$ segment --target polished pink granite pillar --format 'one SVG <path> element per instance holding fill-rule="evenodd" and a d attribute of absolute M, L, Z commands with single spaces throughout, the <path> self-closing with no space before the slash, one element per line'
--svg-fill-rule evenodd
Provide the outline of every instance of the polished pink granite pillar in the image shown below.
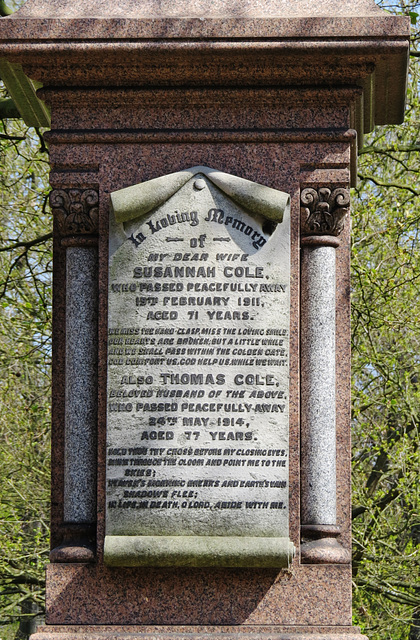
<path fill-rule="evenodd" d="M 216 637 L 331 640 L 363 638 L 351 624 L 349 352 L 349 210 L 331 205 L 331 217 L 344 223 L 315 229 L 306 226 L 307 189 L 321 201 L 325 189 L 345 193 L 356 179 L 356 149 L 364 134 L 376 124 L 399 123 L 403 116 L 409 29 L 408 20 L 383 13 L 371 0 L 311 1 L 205 2 L 120 0 L 119 5 L 99 0 L 29 0 L 19 12 L 0 21 L 0 55 L 23 66 L 26 75 L 44 83 L 39 95 L 52 109 L 52 127 L 47 135 L 51 161 L 52 208 L 55 219 L 52 518 L 51 563 L 47 569 L 47 620 L 33 640 L 119 638 L 126 634 L 149 639 Z M 105 497 L 106 357 L 109 193 L 124 187 L 197 165 L 210 166 L 291 194 L 292 254 L 291 274 L 290 431 L 290 536 L 298 551 L 290 570 L 247 569 L 109 568 L 103 562 Z M 301 444 L 308 442 L 307 424 L 301 417 L 301 322 L 306 300 L 301 301 L 301 251 L 320 246 L 334 247 L 336 264 L 335 401 L 336 431 L 336 501 L 325 523 L 309 521 L 301 464 L 310 464 Z M 98 266 L 93 287 L 99 288 L 97 340 L 97 429 L 89 441 L 98 445 L 87 463 L 97 482 L 90 504 L 97 504 L 92 521 L 68 522 L 65 517 L 65 381 L 66 252 L 69 247 L 90 247 L 98 244 Z M 83 204 L 84 226 L 71 227 L 72 203 L 86 203 L 93 192 L 94 207 Z"/>

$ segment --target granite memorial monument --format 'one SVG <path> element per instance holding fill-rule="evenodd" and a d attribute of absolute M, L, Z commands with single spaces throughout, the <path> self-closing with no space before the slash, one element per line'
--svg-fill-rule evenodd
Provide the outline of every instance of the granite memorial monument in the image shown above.
<path fill-rule="evenodd" d="M 398 123 L 403 119 L 409 31 L 409 19 L 387 15 L 373 1 L 237 0 L 194 1 L 121 0 L 117 5 L 100 0 L 28 0 L 18 12 L 0 21 L 0 72 L 13 96 L 25 83 L 29 105 L 40 101 L 42 118 L 50 112 L 51 208 L 54 220 L 54 326 L 51 554 L 47 572 L 46 622 L 32 640 L 65 640 L 130 637 L 160 640 L 218 638 L 297 640 L 356 640 L 364 638 L 351 622 L 349 352 L 349 188 L 356 180 L 356 148 L 375 124 Z"/>

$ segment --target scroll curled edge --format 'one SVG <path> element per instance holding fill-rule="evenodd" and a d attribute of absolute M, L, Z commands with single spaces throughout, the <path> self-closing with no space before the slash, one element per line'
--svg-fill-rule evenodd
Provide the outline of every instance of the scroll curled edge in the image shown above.
<path fill-rule="evenodd" d="M 287 537 L 190 536 L 106 536 L 105 540 L 104 561 L 108 566 L 195 567 L 259 568 L 288 568 L 294 556 L 295 547 Z"/>
<path fill-rule="evenodd" d="M 154 179 L 111 193 L 111 207 L 117 222 L 125 222 L 142 217 L 165 202 L 192 178 L 198 174 L 206 176 L 211 182 L 236 203 L 251 213 L 258 214 L 277 223 L 282 222 L 285 210 L 290 204 L 290 197 L 287 193 L 235 176 L 202 166 L 198 166 Z"/>

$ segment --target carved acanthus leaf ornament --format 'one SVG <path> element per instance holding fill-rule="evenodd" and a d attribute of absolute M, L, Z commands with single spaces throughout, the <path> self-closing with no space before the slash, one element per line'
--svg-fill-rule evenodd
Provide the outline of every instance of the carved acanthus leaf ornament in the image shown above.
<path fill-rule="evenodd" d="M 345 217 L 347 216 L 350 204 L 350 194 L 348 190 L 340 187 L 333 189 L 325 187 L 321 187 L 317 189 L 311 188 L 306 188 L 301 191 L 301 232 L 303 236 L 314 235 L 322 235 L 339 236 L 344 228 Z"/>
<path fill-rule="evenodd" d="M 62 237 L 77 235 L 90 235 L 98 233 L 98 208 L 99 196 L 97 191 L 93 189 L 60 189 L 51 191 L 50 198 L 50 203 L 52 211 L 58 222 L 60 233 Z"/>

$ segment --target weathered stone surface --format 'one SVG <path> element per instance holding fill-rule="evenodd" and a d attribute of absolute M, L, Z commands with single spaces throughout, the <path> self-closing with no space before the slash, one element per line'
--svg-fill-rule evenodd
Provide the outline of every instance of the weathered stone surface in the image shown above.
<path fill-rule="evenodd" d="M 89 563 L 94 561 L 95 557 L 94 551 L 92 549 L 84 540 L 75 540 L 73 544 L 64 544 L 52 550 L 50 554 L 50 561 L 56 563 Z"/>
<path fill-rule="evenodd" d="M 143 216 L 162 204 L 193 177 L 200 173 L 205 176 L 224 193 L 249 212 L 260 215 L 276 222 L 282 222 L 283 213 L 290 200 L 289 194 L 283 194 L 277 190 L 231 175 L 213 169 L 198 166 L 132 186 L 112 194 L 111 202 L 115 216 L 117 222 L 124 222 L 133 218 Z M 202 178 L 198 178 L 194 186 L 198 191 L 205 188 L 207 182 Z"/>
<path fill-rule="evenodd" d="M 291 563 L 294 553 L 294 546 L 288 538 L 269 537 L 197 536 L 107 536 L 105 540 L 105 556 L 106 564 L 113 566 L 156 566 L 165 567 L 178 566 L 187 567 L 274 568 L 287 568 Z"/>
<path fill-rule="evenodd" d="M 0 54 L 13 62 L 23 63 L 25 73 L 47 86 L 85 86 L 87 75 L 92 86 L 207 86 L 264 84 L 280 86 L 330 86 L 334 84 L 359 86 L 366 95 L 356 108 L 355 125 L 360 138 L 376 124 L 397 123 L 403 120 L 406 66 L 410 29 L 410 18 L 390 15 L 379 9 L 372 0 L 347 0 L 339 3 L 328 0 L 321 2 L 274 0 L 250 1 L 218 0 L 209 4 L 203 1 L 125 2 L 112 5 L 103 1 L 75 2 L 60 0 L 29 0 L 21 10 L 0 21 Z M 45 66 L 55 69 L 51 77 Z M 31 41 L 36 41 L 36 52 Z"/>
<path fill-rule="evenodd" d="M 96 513 L 96 436 L 97 414 L 97 255 L 95 248 L 73 247 L 67 250 L 66 349 L 66 402 L 65 425 L 65 465 L 64 520 L 69 523 L 89 523 L 95 521 Z"/>
<path fill-rule="evenodd" d="M 196 0 L 187 3 L 183 0 L 179 0 L 175 2 L 150 0 L 120 0 L 117 5 L 101 0 L 28 0 L 20 11 L 20 15 L 34 17 L 55 17 L 78 18 L 88 17 L 97 18 L 105 17 L 110 18 L 138 18 L 147 16 L 180 17 L 190 17 L 196 15 L 205 17 L 214 16 L 233 16 L 250 18 L 258 16 L 277 17 L 306 17 L 317 16 L 330 17 L 331 15 L 348 17 L 361 16 L 365 17 L 383 15 L 373 0 L 343 0 L 339 3 L 328 0 L 320 0 L 316 2 L 309 0 L 296 0 L 292 3 L 287 0 L 268 0 L 256 2 L 249 0 L 216 0 L 209 5 L 205 0 Z"/>
<path fill-rule="evenodd" d="M 108 395 L 107 536 L 232 536 L 233 545 L 235 536 L 288 538 L 288 362 L 289 312 L 289 224 L 287 195 L 233 176 L 199 167 L 184 173 L 184 184 L 178 191 L 179 179 L 169 176 L 168 183 L 177 191 L 148 215 L 144 213 L 144 202 L 149 203 L 150 184 L 129 188 L 112 196 L 115 218 L 135 218 L 124 225 L 111 222 L 108 345 Z M 271 219 L 277 214 L 278 224 L 261 217 L 264 207 Z M 252 217 L 237 201 L 254 210 Z"/>
<path fill-rule="evenodd" d="M 223 627 L 203 626 L 181 626 L 173 627 L 170 631 L 161 627 L 133 626 L 129 627 L 101 625 L 94 629 L 92 627 L 76 626 L 69 631 L 62 627 L 47 625 L 39 628 L 37 633 L 32 636 L 33 640 L 118 640 L 122 634 L 126 637 L 128 635 L 139 640 L 171 640 L 172 634 L 187 639 L 191 636 L 195 640 L 206 640 L 210 637 L 214 640 L 235 640 L 239 636 L 244 640 L 255 640 L 256 636 L 260 640 L 367 640 L 367 636 L 361 635 L 359 627 L 320 627 L 306 626 L 297 630 L 293 627 L 281 625 L 263 626 L 253 626 L 252 630 L 245 630 L 241 627 L 236 628 L 227 626 Z"/>
<path fill-rule="evenodd" d="M 336 257 L 334 248 L 328 246 L 302 247 L 302 305 L 303 309 L 301 334 L 302 350 L 302 466 L 301 470 L 302 484 L 302 524 L 336 525 L 336 416 L 335 337 Z"/>
<path fill-rule="evenodd" d="M 361 145 L 363 133 L 376 124 L 397 122 L 402 119 L 410 19 L 377 11 L 373 2 L 267 2 L 228 4 L 217 1 L 205 7 L 199 3 L 161 2 L 161 14 L 149 3 L 138 3 L 72 2 L 29 0 L 20 12 L 0 21 L 0 54 L 24 67 L 25 73 L 45 86 L 37 95 L 52 107 L 52 130 L 49 137 L 54 189 L 97 189 L 101 195 L 99 211 L 99 291 L 98 472 L 95 564 L 60 562 L 47 567 L 47 624 L 41 638 L 119 636 L 130 634 L 152 638 L 226 636 L 281 638 L 361 637 L 351 626 L 351 574 L 349 565 L 305 564 L 297 553 L 291 570 L 181 567 L 108 567 L 102 563 L 105 531 L 106 404 L 106 365 L 108 250 L 108 193 L 198 164 L 207 164 L 292 194 L 291 230 L 290 435 L 290 536 L 298 546 L 300 538 L 301 457 L 300 334 L 300 274 L 299 195 L 302 189 L 335 184 L 348 189 L 350 172 L 356 178 L 355 128 Z M 350 548 L 349 477 L 349 241 L 347 224 L 337 251 L 336 325 L 337 529 L 340 544 Z M 65 342 L 65 257 L 62 242 L 55 259 L 53 468 L 52 535 L 58 545 L 65 537 L 63 521 Z M 312 525 L 311 534 L 331 533 L 333 526 Z M 310 561 L 320 557 L 319 544 Z M 70 554 L 60 549 L 61 561 Z"/>
<path fill-rule="evenodd" d="M 350 564 L 351 560 L 351 553 L 348 549 L 344 549 L 334 538 L 329 538 L 307 542 L 301 546 L 301 560 L 303 563 L 314 564 Z"/>
<path fill-rule="evenodd" d="M 78 189 L 61 189 L 52 191 L 49 197 L 51 209 L 53 214 L 56 218 L 60 232 L 63 237 L 97 234 L 98 228 L 98 201 L 99 199 L 97 191 L 93 189 L 82 190 Z"/>

